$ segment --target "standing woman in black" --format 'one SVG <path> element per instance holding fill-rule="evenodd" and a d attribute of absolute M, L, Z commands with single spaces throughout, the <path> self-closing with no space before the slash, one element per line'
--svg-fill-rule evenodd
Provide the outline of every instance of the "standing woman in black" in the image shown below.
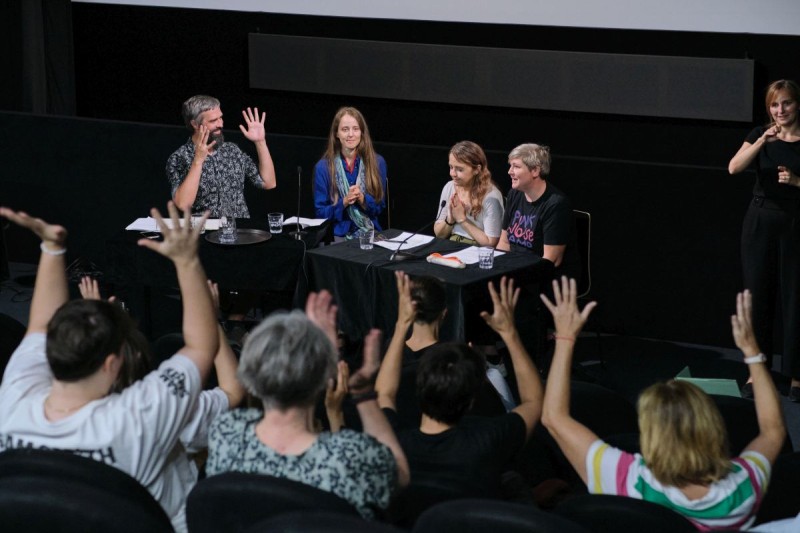
<path fill-rule="evenodd" d="M 774 312 L 778 295 L 781 305 L 784 331 L 781 372 L 792 378 L 789 400 L 800 403 L 800 125 L 798 121 L 798 105 L 800 90 L 796 82 L 789 80 L 778 80 L 769 85 L 766 91 L 766 108 L 770 122 L 765 126 L 756 127 L 747 136 L 742 146 L 729 163 L 729 173 L 734 174 L 744 171 L 754 163 L 756 175 L 752 201 L 744 219 L 741 245 L 744 285 L 753 293 L 753 323 L 757 339 L 768 358 L 772 356 Z M 743 392 L 749 392 L 747 384 Z"/>

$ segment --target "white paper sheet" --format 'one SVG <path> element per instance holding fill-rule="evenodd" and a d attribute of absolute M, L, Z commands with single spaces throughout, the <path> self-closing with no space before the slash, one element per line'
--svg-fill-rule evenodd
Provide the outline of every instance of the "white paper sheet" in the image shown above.
<path fill-rule="evenodd" d="M 156 219 L 151 217 L 144 218 L 138 218 L 124 229 L 131 231 L 139 231 L 160 232 Z M 219 219 L 208 219 L 204 228 L 208 231 L 219 230 Z M 172 221 L 168 218 L 163 219 L 168 227 L 172 229 Z"/>
<path fill-rule="evenodd" d="M 314 219 L 310 218 L 300 217 L 299 220 L 302 228 L 321 226 L 327 219 Z M 283 224 L 284 226 L 291 225 L 296 225 L 297 216 L 293 216 L 285 219 Z"/>
<path fill-rule="evenodd" d="M 477 264 L 479 261 L 479 253 L 480 247 L 476 246 L 471 246 L 460 251 L 444 255 L 444 257 L 456 257 L 466 264 Z M 494 252 L 495 258 L 505 254 L 505 252 L 496 250 Z"/>
<path fill-rule="evenodd" d="M 435 237 L 420 234 L 414 235 L 409 232 L 404 232 L 399 235 L 394 237 L 390 240 L 375 240 L 374 244 L 392 251 L 397 250 L 399 246 L 401 250 L 405 250 L 426 244 L 432 241 Z M 400 246 L 402 241 L 409 237 L 412 237 L 407 241 Z"/>

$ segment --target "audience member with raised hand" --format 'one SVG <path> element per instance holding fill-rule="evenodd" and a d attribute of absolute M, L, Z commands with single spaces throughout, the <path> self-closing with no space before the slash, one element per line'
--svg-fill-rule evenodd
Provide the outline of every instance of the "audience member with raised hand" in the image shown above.
<path fill-rule="evenodd" d="M 64 261 L 66 232 L 63 228 L 6 208 L 0 208 L 0 215 L 32 231 L 42 239 L 42 251 L 31 308 L 28 333 L 8 364 L 0 390 L 0 450 L 10 446 L 69 450 L 119 468 L 140 481 L 164 507 L 178 531 L 185 531 L 184 503 L 191 486 L 181 475 L 170 456 L 193 413 L 206 375 L 218 346 L 213 307 L 204 272 L 197 255 L 198 229 L 191 229 L 187 214 L 183 227 L 179 222 L 177 209 L 171 202 L 168 206 L 173 229 L 167 226 L 157 210 L 152 211 L 164 236 L 163 243 L 142 239 L 140 244 L 170 259 L 175 265 L 183 299 L 185 346 L 155 371 L 116 394 L 110 393 L 118 379 L 123 366 L 122 347 L 135 327 L 120 306 L 101 300 L 68 300 Z"/>
<path fill-rule="evenodd" d="M 420 360 L 417 372 L 417 394 L 422 414 L 419 426 L 400 431 L 399 438 L 411 466 L 412 479 L 447 483 L 463 494 L 484 497 L 498 497 L 501 493 L 501 477 L 516 454 L 522 447 L 537 421 L 541 410 L 542 388 L 536 369 L 519 341 L 513 321 L 513 315 L 519 292 L 510 280 L 502 278 L 499 293 L 490 282 L 489 289 L 494 305 L 494 312 L 481 314 L 488 325 L 498 332 L 508 344 L 520 388 L 521 404 L 505 415 L 493 417 L 465 417 L 485 379 L 486 368 L 484 358 L 469 346 L 459 343 L 443 343 L 430 347 Z M 395 394 L 398 387 L 404 335 L 418 310 L 412 300 L 409 279 L 404 273 L 398 273 L 399 315 L 395 333 L 382 366 L 376 386 L 379 392 L 379 402 L 391 416 L 395 408 Z"/>
<path fill-rule="evenodd" d="M 274 313 L 251 332 L 242 352 L 238 375 L 249 391 L 263 402 L 263 409 L 236 410 L 222 415 L 212 424 L 207 471 L 209 475 L 230 471 L 268 474 L 301 482 L 329 491 L 350 502 L 365 517 L 374 519 L 377 509 L 386 509 L 395 486 L 407 484 L 409 476 L 406 458 L 385 417 L 378 407 L 373 389 L 374 377 L 379 365 L 379 331 L 373 330 L 365 339 L 363 366 L 348 377 L 347 389 L 358 410 L 364 429 L 363 433 L 343 429 L 335 433 L 314 431 L 313 414 L 315 405 L 336 373 L 337 357 L 333 342 L 336 338 L 334 306 L 328 292 L 310 295 L 307 305 L 309 317 L 298 311 Z"/>
<path fill-rule="evenodd" d="M 777 394 L 756 343 L 751 324 L 751 295 L 746 291 L 737 296 L 737 309 L 732 321 L 734 338 L 738 347 L 743 351 L 753 379 L 760 433 L 737 458 L 730 459 L 724 422 L 712 399 L 693 384 L 675 380 L 654 384 L 643 392 L 637 404 L 642 454 L 631 454 L 612 447 L 602 441 L 589 429 L 570 416 L 570 374 L 574 344 L 595 303 L 588 304 L 582 311 L 578 308 L 575 281 L 562 278 L 561 282 L 554 281 L 554 302 L 543 296 L 542 300 L 553 315 L 556 329 L 556 349 L 546 388 L 542 420 L 591 493 L 616 494 L 660 503 L 683 515 L 702 530 L 747 528 L 753 523 L 760 500 L 769 478 L 771 467 L 781 448 L 785 435 Z"/>

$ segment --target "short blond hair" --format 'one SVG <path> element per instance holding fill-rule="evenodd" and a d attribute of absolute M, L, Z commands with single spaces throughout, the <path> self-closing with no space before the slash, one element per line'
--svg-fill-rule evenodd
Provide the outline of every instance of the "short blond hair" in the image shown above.
<path fill-rule="evenodd" d="M 665 485 L 681 487 L 691 484 L 705 485 L 719 480 L 732 471 L 728 448 L 727 433 L 721 414 L 712 399 L 695 385 L 684 381 L 671 380 L 650 386 L 641 395 L 637 403 L 641 450 L 646 464 L 658 481 Z"/>
<path fill-rule="evenodd" d="M 542 177 L 549 175 L 551 166 L 550 147 L 533 143 L 525 143 L 514 148 L 510 153 L 508 157 L 509 162 L 514 159 L 520 159 L 527 167 L 531 171 L 535 168 L 540 168 L 540 173 Z"/>

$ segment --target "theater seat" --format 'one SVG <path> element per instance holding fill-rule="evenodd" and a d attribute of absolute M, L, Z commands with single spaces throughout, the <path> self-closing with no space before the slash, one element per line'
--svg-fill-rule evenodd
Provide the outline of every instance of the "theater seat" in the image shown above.
<path fill-rule="evenodd" d="M 305 533 L 309 532 L 322 533 L 398 533 L 402 530 L 389 525 L 374 521 L 368 521 L 360 517 L 325 511 L 311 511 L 306 510 L 284 513 L 259 522 L 246 529 L 245 533 Z"/>
<path fill-rule="evenodd" d="M 687 519 L 664 506 L 654 503 L 628 497 L 608 495 L 581 495 L 564 501 L 555 510 L 556 514 L 579 524 L 596 533 L 618 533 L 623 531 L 654 533 L 696 533 L 697 529 Z"/>
<path fill-rule="evenodd" d="M 562 517 L 542 511 L 532 506 L 495 500 L 475 499 L 462 499 L 439 504 L 430 508 L 421 515 L 414 526 L 413 533 L 442 533 L 446 532 L 471 533 L 497 532 L 508 533 L 589 533 L 589 530 Z"/>
<path fill-rule="evenodd" d="M 286 512 L 308 510 L 333 512 L 349 516 L 359 516 L 355 508 L 348 502 L 332 493 L 298 482 L 266 475 L 235 472 L 230 472 L 210 477 L 198 482 L 187 499 L 187 521 L 190 533 L 239 533 L 259 522 Z"/>
<path fill-rule="evenodd" d="M 68 452 L 48 450 L 15 449 L 0 453 L 0 529 L 5 532 L 48 533 L 52 532 L 73 533 L 92 531 L 112 531 L 124 533 L 151 532 L 173 532 L 170 521 L 163 509 L 143 486 L 122 471 L 94 460 L 77 456 Z"/>

